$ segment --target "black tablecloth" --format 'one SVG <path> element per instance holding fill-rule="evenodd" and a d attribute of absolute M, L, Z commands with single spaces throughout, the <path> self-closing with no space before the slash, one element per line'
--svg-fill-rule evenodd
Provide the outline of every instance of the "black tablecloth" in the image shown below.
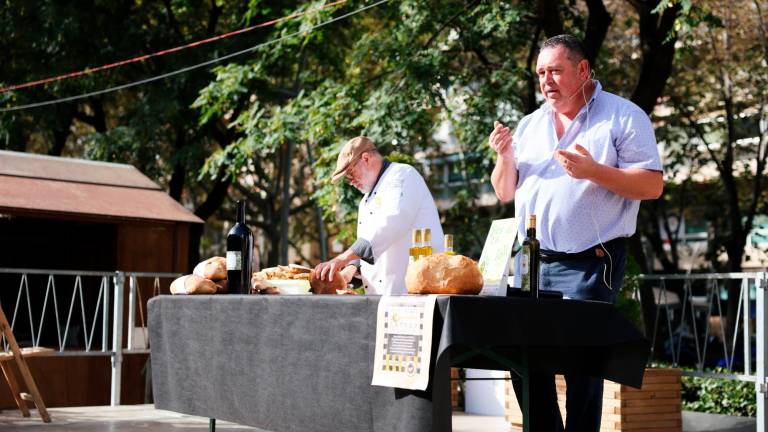
<path fill-rule="evenodd" d="M 423 392 L 371 386 L 378 296 L 220 296 L 161 296 L 149 301 L 149 320 L 154 398 L 157 408 L 251 425 L 276 432 L 293 431 L 365 432 L 450 431 L 449 366 L 502 369 L 514 365 L 532 370 L 584 373 L 639 387 L 650 347 L 640 334 L 608 304 L 568 300 L 537 300 L 499 297 L 447 296 L 438 298 L 435 319 L 430 387 Z"/>

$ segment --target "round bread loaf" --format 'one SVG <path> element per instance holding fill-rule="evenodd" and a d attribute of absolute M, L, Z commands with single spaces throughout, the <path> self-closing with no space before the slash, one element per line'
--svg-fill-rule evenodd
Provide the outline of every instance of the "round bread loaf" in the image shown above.
<path fill-rule="evenodd" d="M 470 258 L 460 255 L 452 255 L 441 253 L 423 257 L 410 264 L 407 270 L 405 280 L 408 292 L 412 294 L 477 294 L 481 291 L 483 284 L 483 279 L 477 264 Z"/>
<path fill-rule="evenodd" d="M 227 279 L 226 259 L 223 257 L 212 257 L 196 265 L 193 271 L 193 274 L 205 279 L 216 281 Z"/>
<path fill-rule="evenodd" d="M 337 290 L 342 290 L 346 289 L 347 285 L 341 273 L 337 271 L 333 276 L 333 281 L 321 280 L 315 277 L 315 273 L 312 269 L 310 280 L 311 289 L 314 294 L 337 294 Z"/>
<path fill-rule="evenodd" d="M 217 292 L 217 288 L 213 281 L 203 278 L 193 274 L 194 275 L 188 275 L 182 276 L 173 281 L 170 286 L 170 290 L 172 294 L 214 294 Z"/>

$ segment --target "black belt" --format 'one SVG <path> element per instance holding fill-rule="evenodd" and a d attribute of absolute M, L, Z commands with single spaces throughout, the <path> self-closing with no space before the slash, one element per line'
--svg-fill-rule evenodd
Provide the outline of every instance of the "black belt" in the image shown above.
<path fill-rule="evenodd" d="M 626 245 L 627 239 L 626 237 L 621 237 L 599 244 L 598 244 L 583 251 L 574 253 L 570 253 L 554 251 L 543 249 L 540 250 L 541 261 L 547 263 L 580 259 L 591 258 L 603 258 L 608 249 L 612 249 L 616 247 L 622 247 Z"/>

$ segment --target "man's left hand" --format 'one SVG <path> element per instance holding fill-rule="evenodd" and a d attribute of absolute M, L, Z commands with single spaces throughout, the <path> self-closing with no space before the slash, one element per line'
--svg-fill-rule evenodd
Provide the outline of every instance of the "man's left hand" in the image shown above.
<path fill-rule="evenodd" d="M 590 179 L 594 177 L 595 171 L 599 169 L 599 163 L 595 161 L 587 150 L 579 144 L 574 144 L 573 148 L 575 152 L 564 150 L 556 150 L 555 154 L 558 161 L 569 176 L 578 179 Z"/>

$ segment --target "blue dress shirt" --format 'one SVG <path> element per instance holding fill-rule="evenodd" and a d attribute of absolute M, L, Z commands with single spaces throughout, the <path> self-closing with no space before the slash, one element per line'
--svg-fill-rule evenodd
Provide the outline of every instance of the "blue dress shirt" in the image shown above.
<path fill-rule="evenodd" d="M 515 196 L 515 214 L 519 222 L 519 239 L 525 238 L 525 219 L 530 213 L 537 216 L 537 236 L 543 249 L 572 253 L 585 250 L 601 242 L 632 235 L 635 231 L 640 201 L 624 198 L 588 180 L 576 179 L 569 176 L 555 158 L 555 149 L 567 149 L 574 152 L 573 145 L 577 143 L 587 149 L 595 161 L 617 168 L 638 168 L 661 171 L 662 167 L 653 129 L 648 115 L 632 102 L 603 90 L 599 82 L 595 81 L 595 89 L 590 100 L 581 110 L 559 141 L 555 130 L 554 113 L 549 105 L 545 104 L 519 122 L 513 138 L 518 180 Z"/>

